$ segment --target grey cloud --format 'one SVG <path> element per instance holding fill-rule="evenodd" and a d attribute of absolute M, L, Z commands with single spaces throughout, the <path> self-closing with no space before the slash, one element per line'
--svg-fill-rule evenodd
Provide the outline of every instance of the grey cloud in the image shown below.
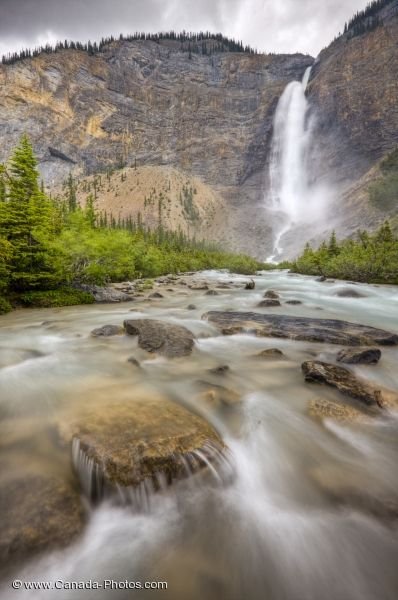
<path fill-rule="evenodd" d="M 188 30 L 210 29 L 238 38 L 262 51 L 287 52 L 301 51 L 316 55 L 343 27 L 346 20 L 355 12 L 366 4 L 364 0 L 153 0 L 0 0 L 0 54 L 26 47 L 66 38 L 84 41 L 89 39 L 94 40 L 106 35 L 132 32 L 142 30 L 154 32 L 167 29 Z"/>

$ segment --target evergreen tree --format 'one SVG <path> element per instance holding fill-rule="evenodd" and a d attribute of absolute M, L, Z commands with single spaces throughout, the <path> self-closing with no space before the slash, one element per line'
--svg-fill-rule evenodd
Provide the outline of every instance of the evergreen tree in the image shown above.
<path fill-rule="evenodd" d="M 41 191 L 39 185 L 39 174 L 32 146 L 27 136 L 23 135 L 9 163 L 9 170 L 5 172 L 7 176 L 6 182 L 5 197 L 0 215 L 0 235 L 10 243 L 13 258 L 10 274 L 10 286 L 14 289 L 27 289 L 31 287 L 42 286 L 51 279 L 49 266 L 47 258 L 46 244 L 54 227 L 54 211 L 52 203 Z"/>
<path fill-rule="evenodd" d="M 330 237 L 328 245 L 328 250 L 329 256 L 334 257 L 332 256 L 337 256 L 339 252 L 339 248 L 337 243 L 335 231 L 333 229 L 333 231 Z"/>

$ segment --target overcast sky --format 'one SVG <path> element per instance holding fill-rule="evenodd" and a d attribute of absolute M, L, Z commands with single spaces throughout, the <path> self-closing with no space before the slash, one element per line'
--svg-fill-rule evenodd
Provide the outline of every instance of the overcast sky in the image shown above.
<path fill-rule="evenodd" d="M 139 31 L 156 32 L 171 29 L 192 31 L 209 30 L 240 39 L 261 51 L 290 53 L 298 51 L 315 55 L 335 37 L 353 13 L 365 6 L 368 0 L 0 0 L 0 54 L 67 38 L 82 41 L 98 39 L 102 36 Z"/>

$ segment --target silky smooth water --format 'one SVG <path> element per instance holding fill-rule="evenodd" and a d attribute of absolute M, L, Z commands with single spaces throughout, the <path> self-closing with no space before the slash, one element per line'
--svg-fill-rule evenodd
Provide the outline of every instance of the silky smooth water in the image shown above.
<path fill-rule="evenodd" d="M 219 296 L 206 296 L 203 291 L 191 291 L 177 284 L 159 300 L 45 310 L 21 310 L 0 318 L 0 436 L 2 452 L 26 468 L 70 475 L 72 451 L 55 447 L 50 431 L 86 401 L 102 404 L 109 398 L 130 398 L 144 390 L 159 393 L 205 416 L 219 430 L 229 448 L 234 477 L 187 480 L 152 498 L 148 510 L 139 512 L 105 503 L 90 509 L 88 523 L 82 535 L 68 548 L 35 557 L 12 575 L 24 581 L 157 580 L 168 582 L 168 589 L 160 591 L 14 591 L 4 579 L 0 596 L 5 599 L 128 598 L 159 597 L 176 600 L 264 599 L 275 600 L 395 600 L 398 581 L 396 565 L 398 549 L 397 530 L 395 525 L 368 509 L 368 504 L 397 500 L 398 416 L 392 409 L 384 419 L 366 419 L 358 423 L 318 422 L 307 416 L 307 403 L 314 398 L 339 398 L 333 390 L 305 383 L 299 365 L 310 358 L 332 359 L 340 346 L 256 337 L 246 334 L 223 337 L 200 316 L 208 310 L 252 310 L 292 315 L 343 319 L 398 332 L 398 288 L 333 282 L 319 283 L 308 277 L 273 271 L 255 276 L 256 289 L 250 292 L 239 287 L 219 291 Z M 150 358 L 130 335 L 101 339 L 89 336 L 94 327 L 142 316 L 183 324 L 198 336 L 192 356 L 181 359 Z M 353 367 L 355 373 L 398 392 L 398 348 L 383 348 L 379 365 Z M 233 407 L 214 407 L 202 402 L 198 379 L 224 386 L 242 395 L 242 403 Z M 267 310 L 255 308 L 267 288 L 280 293 L 282 307 Z M 213 282 L 243 283 L 245 278 L 221 272 L 208 272 L 195 276 Z M 287 357 L 266 362 L 253 357 L 261 349 L 279 347 Z M 340 298 L 334 294 L 344 286 L 364 292 L 365 298 Z M 209 375 L 208 369 L 228 363 L 230 371 L 222 377 Z M 144 368 L 136 370 L 126 359 L 134 354 Z M 282 304 L 291 299 L 302 300 L 302 306 Z M 198 309 L 186 310 L 192 302 Z"/>

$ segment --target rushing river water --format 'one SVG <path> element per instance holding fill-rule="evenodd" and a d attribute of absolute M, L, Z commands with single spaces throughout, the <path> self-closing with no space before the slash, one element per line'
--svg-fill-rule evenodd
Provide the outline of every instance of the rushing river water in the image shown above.
<path fill-rule="evenodd" d="M 387 418 L 344 423 L 326 419 L 323 423 L 307 416 L 307 403 L 314 398 L 338 399 L 336 391 L 305 383 L 299 365 L 309 359 L 333 360 L 339 346 L 257 337 L 247 334 L 222 336 L 200 316 L 208 310 L 252 310 L 302 316 L 329 317 L 370 325 L 398 333 L 398 288 L 315 281 L 310 278 L 274 272 L 255 276 L 256 290 L 243 290 L 243 285 L 219 290 L 215 297 L 174 284 L 174 291 L 161 291 L 165 298 L 120 304 L 18 311 L 0 318 L 0 380 L 1 450 L 19 469 L 63 473 L 66 479 L 71 473 L 70 449 L 59 448 L 52 437 L 53 425 L 87 401 L 129 396 L 141 389 L 156 391 L 205 416 L 222 435 L 229 448 L 235 474 L 229 481 L 189 480 L 153 497 L 149 509 L 138 513 L 105 503 L 91 510 L 85 530 L 68 548 L 41 555 L 12 573 L 13 578 L 36 581 L 139 581 L 168 581 L 168 590 L 14 591 L 5 577 L 1 590 L 2 599 L 123 598 L 146 598 L 155 596 L 175 600 L 257 600 L 395 600 L 398 587 L 396 527 L 367 508 L 374 502 L 397 502 L 398 418 L 393 409 Z M 121 324 L 125 318 L 136 317 L 158 318 L 184 325 L 198 337 L 193 355 L 182 359 L 149 358 L 132 337 L 91 338 L 90 330 L 108 323 Z M 231 369 L 215 382 L 242 396 L 242 402 L 233 406 L 211 406 L 201 401 L 197 381 L 210 378 L 208 370 L 226 364 Z M 378 366 L 356 366 L 355 373 L 398 392 L 398 348 L 382 348 L 382 358 Z M 282 308 L 255 309 L 266 289 L 276 290 L 281 296 Z M 205 272 L 195 277 L 212 282 L 243 282 L 246 278 L 219 272 Z M 263 361 L 252 358 L 260 350 L 276 347 L 283 351 L 285 358 Z M 367 297 L 342 299 L 335 294 L 343 286 L 362 291 Z M 144 368 L 136 369 L 127 359 L 133 355 Z M 285 305 L 284 300 L 302 300 L 302 305 Z M 194 302 L 197 310 L 186 310 Z"/>

